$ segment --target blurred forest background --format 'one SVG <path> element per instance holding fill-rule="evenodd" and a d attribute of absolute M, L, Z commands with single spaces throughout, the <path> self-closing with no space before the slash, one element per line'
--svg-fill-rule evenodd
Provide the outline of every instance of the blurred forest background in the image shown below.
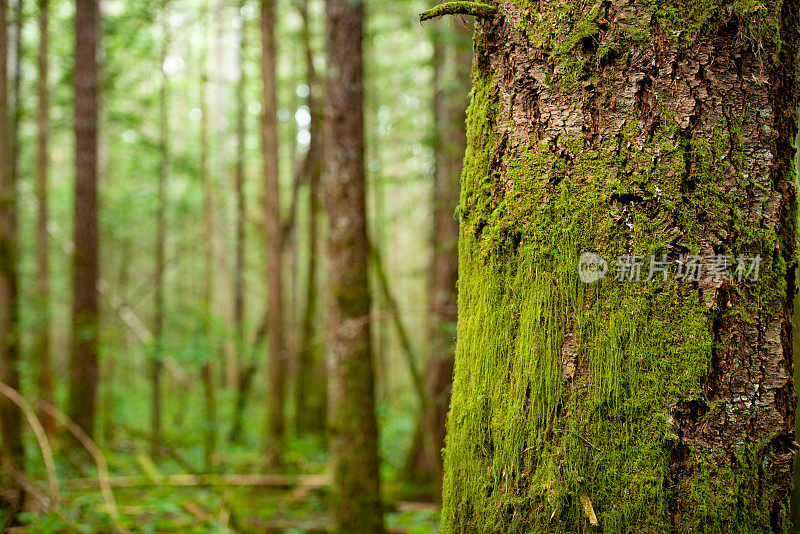
<path fill-rule="evenodd" d="M 4 269 L 6 280 L 18 280 L 17 361 L 3 367 L 4 450 L 9 457 L 9 423 L 21 430 L 24 451 L 14 483 L 26 488 L 23 512 L 15 517 L 16 528 L 34 532 L 174 531 L 187 532 L 274 531 L 322 531 L 330 527 L 328 454 L 325 436 L 325 352 L 332 328 L 327 310 L 329 267 L 325 245 L 329 225 L 323 200 L 326 69 L 325 4 L 322 0 L 249 1 L 213 0 L 102 0 L 98 39 L 97 199 L 99 323 L 96 367 L 75 368 L 75 314 L 73 268 L 77 220 L 74 112 L 76 2 L 64 0 L 12 1 L 7 4 L 7 87 L 10 172 L 3 191 L 16 190 L 16 232 L 3 236 L 15 242 L 17 274 Z M 434 532 L 438 521 L 439 450 L 449 392 L 455 331 L 456 208 L 471 60 L 471 31 L 460 17 L 420 26 L 417 13 L 432 6 L 423 1 L 369 2 L 364 23 L 364 127 L 371 338 L 380 465 L 387 529 L 399 532 Z M 278 193 L 265 190 L 264 106 L 265 30 L 274 31 Z M 282 312 L 282 367 L 267 365 L 274 310 Z M 268 265 L 279 249 L 282 303 L 276 307 Z M 81 403 L 74 391 L 97 384 L 94 406 Z M 264 207 L 279 197 L 280 219 Z M 282 240 L 268 239 L 276 220 Z M 267 4 L 275 17 L 262 17 Z"/>

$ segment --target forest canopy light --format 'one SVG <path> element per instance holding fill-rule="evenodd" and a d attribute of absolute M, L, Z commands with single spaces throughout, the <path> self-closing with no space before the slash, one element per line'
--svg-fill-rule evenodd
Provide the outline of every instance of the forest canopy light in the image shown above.
<path fill-rule="evenodd" d="M 455 2 L 447 2 L 420 13 L 419 18 L 420 22 L 447 15 L 468 15 L 478 17 L 487 18 L 493 15 L 497 12 L 497 7 L 481 3 L 465 1 L 459 1 Z"/>

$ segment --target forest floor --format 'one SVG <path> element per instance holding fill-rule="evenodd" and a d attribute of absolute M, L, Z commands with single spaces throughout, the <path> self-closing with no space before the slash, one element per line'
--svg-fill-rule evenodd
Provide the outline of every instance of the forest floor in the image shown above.
<path fill-rule="evenodd" d="M 28 510 L 19 517 L 23 524 L 11 532 L 39 533 L 72 532 L 150 532 L 247 533 L 252 532 L 319 533 L 330 531 L 331 519 L 327 508 L 329 485 L 326 454 L 321 438 L 290 438 L 283 456 L 283 468 L 280 473 L 270 473 L 262 463 L 260 442 L 254 434 L 245 434 L 241 442 L 221 441 L 212 469 L 204 468 L 202 428 L 188 420 L 164 433 L 166 442 L 157 458 L 151 454 L 148 436 L 142 430 L 123 423 L 114 425 L 113 434 L 99 452 L 107 467 L 107 475 L 98 476 L 97 462 L 84 453 L 58 445 L 53 452 L 61 501 L 56 509 L 50 502 L 47 473 L 37 443 L 29 436 L 27 465 L 29 479 L 39 496 L 28 500 Z M 395 448 L 385 448 L 382 470 L 386 528 L 389 533 L 430 534 L 438 531 L 439 507 L 430 501 L 429 488 L 413 488 L 402 482 L 399 473 L 402 454 Z M 401 419 L 384 416 L 395 423 L 386 425 L 383 441 L 397 442 L 392 433 L 405 433 Z M 192 431 L 182 431 L 183 424 Z"/>

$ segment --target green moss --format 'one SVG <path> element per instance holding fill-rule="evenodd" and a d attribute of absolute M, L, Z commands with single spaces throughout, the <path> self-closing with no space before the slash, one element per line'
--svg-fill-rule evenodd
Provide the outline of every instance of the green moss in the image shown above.
<path fill-rule="evenodd" d="M 697 507 L 678 532 L 756 532 L 769 522 L 769 490 L 755 488 L 759 463 L 770 460 L 768 443 L 743 449 L 735 464 L 701 460 L 674 485 L 670 481 L 670 459 L 679 444 L 671 414 L 681 402 L 706 401 L 703 390 L 714 348 L 713 322 L 722 315 L 751 316 L 756 306 L 764 313 L 777 313 L 786 298 L 786 271 L 775 228 L 763 228 L 739 212 L 730 191 L 755 183 L 746 171 L 741 135 L 742 118 L 728 118 L 713 126 L 713 135 L 686 137 L 662 103 L 663 124 L 644 143 L 632 108 L 625 129 L 617 135 L 606 134 L 597 147 L 588 147 L 582 138 L 559 138 L 558 145 L 533 139 L 529 146 L 508 148 L 510 134 L 494 125 L 500 114 L 498 93 L 490 74 L 477 69 L 468 117 L 468 146 L 462 175 L 458 346 L 446 450 L 443 532 L 591 532 L 579 498 L 587 494 L 605 532 L 674 532 L 668 504 L 680 496 Z M 733 244 L 721 253 L 737 256 L 762 251 L 776 251 L 763 261 L 759 281 L 732 286 L 739 296 L 729 310 L 704 301 L 693 285 L 674 280 L 621 284 L 609 279 L 587 286 L 577 279 L 577 257 L 587 249 L 610 259 L 626 253 L 659 256 L 666 252 L 676 226 L 690 236 L 701 224 L 708 232 L 735 232 Z M 634 194 L 648 201 L 651 211 L 629 214 L 618 198 Z M 580 35 L 593 33 L 590 9 Z M 566 8 L 557 16 L 574 16 L 578 8 Z M 559 155 L 564 149 L 572 156 L 568 164 Z M 682 243 L 696 253 L 699 242 Z M 577 365 L 573 380 L 567 367 Z"/>
<path fill-rule="evenodd" d="M 489 17 L 497 12 L 497 7 L 477 2 L 469 1 L 457 1 L 453 2 L 447 2 L 437 5 L 430 9 L 420 13 L 419 17 L 420 23 L 431 19 L 449 15 L 468 15 L 478 17 Z"/>
<path fill-rule="evenodd" d="M 657 0 L 645 0 L 654 10 L 654 16 L 669 37 L 682 44 L 690 45 L 703 36 L 709 34 L 708 28 L 735 23 L 742 38 L 761 43 L 764 39 L 774 43 L 779 43 L 779 5 L 774 12 L 769 12 L 761 0 L 739 0 L 732 2 L 721 0 L 684 0 L 665 2 Z"/>
<path fill-rule="evenodd" d="M 592 82 L 595 74 L 607 68 L 612 73 L 627 64 L 629 50 L 650 40 L 650 20 L 654 19 L 669 38 L 683 47 L 691 47 L 700 39 L 715 33 L 717 28 L 728 27 L 740 39 L 748 41 L 757 51 L 767 45 L 780 45 L 780 4 L 771 12 L 759 0 L 680 0 L 676 1 L 646 0 L 636 7 L 636 12 L 614 21 L 609 21 L 606 12 L 608 3 L 598 0 L 584 0 L 577 2 L 562 2 L 556 7 L 540 10 L 540 3 L 529 0 L 512 0 L 524 12 L 514 25 L 518 31 L 525 33 L 538 54 L 549 59 L 553 67 L 549 81 L 554 88 L 566 92 L 578 91 L 584 82 Z"/>

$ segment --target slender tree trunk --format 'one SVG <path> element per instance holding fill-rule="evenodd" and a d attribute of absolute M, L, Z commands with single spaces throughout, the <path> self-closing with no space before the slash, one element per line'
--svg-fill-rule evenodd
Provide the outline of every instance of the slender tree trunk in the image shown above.
<path fill-rule="evenodd" d="M 289 155 L 288 159 L 290 174 L 293 178 L 289 215 L 295 219 L 282 222 L 282 253 L 285 276 L 283 281 L 285 285 L 283 302 L 285 311 L 283 317 L 285 327 L 284 342 L 284 350 L 286 354 L 297 355 L 299 339 L 298 330 L 300 322 L 299 315 L 299 241 L 296 229 L 297 223 L 297 209 L 299 202 L 300 183 L 308 178 L 300 173 L 301 164 L 297 157 L 297 144 L 296 137 L 298 129 L 296 120 L 289 120 L 283 129 L 288 140 Z M 290 110 L 297 110 L 300 102 L 296 89 L 302 78 L 301 71 L 300 50 L 294 45 L 291 49 L 292 73 L 290 81 L 287 85 L 287 91 L 290 96 Z M 297 360 L 287 362 L 287 374 L 297 373 L 297 368 L 292 369 L 292 364 L 297 364 Z"/>
<path fill-rule="evenodd" d="M 326 0 L 326 47 L 328 58 L 326 92 L 326 163 L 324 190 L 329 221 L 329 237 L 328 241 L 330 298 L 329 317 L 331 328 L 328 351 L 328 420 L 332 474 L 332 493 L 335 528 L 336 532 L 375 533 L 383 531 L 377 449 L 377 427 L 374 406 L 374 378 L 369 321 L 363 321 L 370 313 L 370 298 L 368 284 L 368 246 L 366 222 L 363 115 L 363 67 L 362 50 L 364 7 L 362 0 Z"/>
<path fill-rule="evenodd" d="M 115 395 L 114 388 L 117 359 L 113 355 L 105 358 L 102 365 L 103 369 L 102 376 L 103 390 L 102 411 L 104 415 L 102 429 L 103 441 L 106 447 L 110 447 L 116 436 L 116 422 L 114 417 Z M 119 273 L 117 279 L 118 294 L 121 302 L 126 302 L 125 291 L 129 286 L 132 257 L 131 250 L 133 243 L 132 238 L 124 237 L 120 244 L 119 254 L 120 258 L 119 267 Z M 126 329 L 122 336 L 123 347 L 127 349 L 130 345 L 128 332 L 125 321 L 121 320 L 122 327 Z"/>
<path fill-rule="evenodd" d="M 791 301 L 795 292 L 796 244 L 793 139 L 796 133 L 798 1 L 746 3 L 671 3 L 640 0 L 571 4 L 501 0 L 496 14 L 478 22 L 472 99 L 467 122 L 468 141 L 461 192 L 458 339 L 446 454 L 442 532 L 587 532 L 595 525 L 604 532 L 786 532 L 794 448 L 795 396 L 792 385 Z"/>
<path fill-rule="evenodd" d="M 266 326 L 263 322 L 261 326 L 257 331 L 251 349 L 251 355 L 248 364 L 241 369 L 238 381 L 238 386 L 233 418 L 229 438 L 230 442 L 240 442 L 242 437 L 243 420 L 248 398 L 257 368 L 258 356 L 266 334 Z"/>
<path fill-rule="evenodd" d="M 457 20 L 450 20 L 436 28 L 433 59 L 434 75 L 434 110 L 436 135 L 435 150 L 436 165 L 434 174 L 432 247 L 433 251 L 430 299 L 431 320 L 428 335 L 430 351 L 425 372 L 426 390 L 433 411 L 426 427 L 421 417 L 415 433 L 407 473 L 414 480 L 433 480 L 437 497 L 441 494 L 442 450 L 444 446 L 446 417 L 448 412 L 454 362 L 457 297 L 458 253 L 457 249 L 458 223 L 454 213 L 459 199 L 461 170 L 466 141 L 465 130 L 465 111 L 468 103 L 470 84 L 470 70 L 472 59 L 471 33 Z M 423 437 L 424 432 L 433 435 L 435 444 L 434 456 L 427 455 Z"/>
<path fill-rule="evenodd" d="M 99 24 L 99 5 L 97 0 L 76 0 L 75 19 L 76 41 L 74 79 L 75 98 L 74 123 L 76 142 L 75 162 L 76 168 L 74 231 L 72 347 L 69 375 L 68 415 L 91 437 L 94 433 L 96 392 L 98 383 L 98 332 L 99 322 L 97 285 L 98 273 L 97 166 L 98 71 L 97 55 Z"/>
<path fill-rule="evenodd" d="M 157 193 L 157 211 L 156 230 L 154 314 L 154 350 L 151 363 L 151 455 L 155 457 L 159 456 L 162 439 L 162 419 L 161 378 L 163 363 L 165 308 L 165 288 L 167 184 L 169 177 L 169 148 L 168 143 L 169 133 L 168 104 L 169 90 L 168 78 L 163 68 L 168 54 L 169 44 L 168 2 L 162 3 L 162 46 L 160 62 L 161 82 L 159 101 L 159 169 Z"/>
<path fill-rule="evenodd" d="M 23 54 L 22 43 L 22 29 L 24 22 L 23 0 L 16 0 L 13 11 L 14 37 L 13 78 L 12 76 L 13 92 L 13 97 L 11 111 L 11 127 L 12 129 L 10 141 L 12 149 L 12 174 L 13 182 L 17 185 L 20 175 L 20 153 L 19 130 L 23 107 L 22 106 L 21 88 L 22 76 L 22 58 Z"/>
<path fill-rule="evenodd" d="M 378 403 L 387 402 L 391 403 L 396 402 L 396 396 L 392 395 L 392 375 L 389 371 L 390 326 L 384 320 L 373 321 L 371 332 L 374 353 L 375 367 L 376 397 Z M 379 261 L 383 260 L 381 255 L 384 245 L 387 241 L 386 206 L 384 178 L 379 171 L 371 174 L 372 180 L 368 188 L 368 193 L 371 197 L 372 201 L 373 212 L 370 217 L 373 238 Z M 388 307 L 380 291 L 376 291 L 372 298 L 372 312 L 383 313 Z M 379 145 L 380 133 L 373 127 L 369 133 L 370 137 L 366 145 L 376 152 Z M 379 286 L 379 282 L 373 278 L 372 283 Z M 371 157 L 377 157 L 376 153 Z"/>
<path fill-rule="evenodd" d="M 268 401 L 266 433 L 266 457 L 268 465 L 275 467 L 280 464 L 280 452 L 283 445 L 285 428 L 284 411 L 286 364 L 283 341 L 282 288 L 282 244 L 279 191 L 276 83 L 276 61 L 274 0 L 261 0 L 262 57 L 262 80 L 264 92 L 264 107 L 262 117 L 262 134 L 264 165 L 265 205 L 266 267 L 267 307 L 266 313 L 267 333 L 269 341 L 268 374 Z"/>
<path fill-rule="evenodd" d="M 308 250 L 306 292 L 299 355 L 296 397 L 296 427 L 300 433 L 322 433 L 325 428 L 326 395 L 325 388 L 325 368 L 320 349 L 320 343 L 317 339 L 318 295 L 319 291 L 318 282 L 319 217 L 320 213 L 320 171 L 315 169 L 309 177 L 309 191 Z M 313 140 L 310 148 L 315 150 Z"/>
<path fill-rule="evenodd" d="M 201 111 L 200 132 L 200 169 L 203 188 L 204 234 L 205 238 L 204 257 L 203 288 L 205 335 L 211 349 L 210 354 L 216 354 L 216 341 L 213 329 L 213 309 L 215 250 L 214 218 L 215 214 L 213 182 L 210 175 L 208 157 L 208 107 L 206 101 L 206 89 L 208 85 L 207 43 L 203 42 L 200 58 L 199 107 Z M 201 378 L 203 385 L 206 420 L 204 443 L 204 460 L 206 471 L 212 471 L 215 461 L 217 436 L 216 397 L 212 360 L 208 360 L 201 368 Z"/>
<path fill-rule="evenodd" d="M 32 349 L 32 359 L 38 368 L 38 383 L 39 397 L 50 404 L 54 404 L 54 388 L 50 349 L 50 305 L 48 211 L 48 179 L 49 157 L 48 139 L 49 131 L 49 63 L 48 59 L 49 49 L 49 0 L 39 0 L 38 98 L 36 156 L 36 177 L 35 192 L 37 200 L 36 237 L 36 282 L 35 286 L 37 305 L 37 330 Z M 40 409 L 39 416 L 49 436 L 53 436 L 55 432 L 55 420 L 48 412 Z"/>
<path fill-rule="evenodd" d="M 12 149 L 12 129 L 9 118 L 9 97 L 7 73 L 8 44 L 7 1 L 1 0 L 0 5 L 0 83 L 0 381 L 19 391 L 19 338 L 16 252 L 17 242 L 16 184 L 14 179 Z M 6 510 L 13 512 L 21 510 L 23 494 L 11 473 L 23 471 L 24 454 L 21 436 L 22 421 L 20 412 L 9 399 L 2 397 L 0 401 L 0 437 L 2 444 L 0 451 L 0 485 L 10 491 L 0 496 L 0 520 L 5 520 Z"/>
<path fill-rule="evenodd" d="M 306 156 L 309 160 L 304 168 L 308 169 L 309 194 L 308 199 L 308 248 L 306 292 L 298 360 L 296 395 L 296 429 L 302 433 L 319 433 L 324 431 L 326 403 L 324 362 L 322 361 L 319 343 L 315 341 L 318 310 L 318 265 L 320 198 L 320 183 L 322 168 L 321 156 L 323 148 L 321 129 L 323 114 L 318 97 L 321 88 L 315 67 L 310 38 L 310 24 L 307 0 L 299 6 L 302 22 L 302 39 L 304 44 L 306 68 L 306 82 L 309 88 L 308 105 L 311 115 L 311 123 L 309 127 L 310 142 Z"/>
<path fill-rule="evenodd" d="M 236 204 L 234 287 L 234 330 L 236 350 L 234 356 L 229 363 L 232 367 L 229 371 L 229 375 L 236 377 L 236 383 L 239 377 L 239 368 L 244 348 L 244 327 L 245 299 L 244 271 L 245 267 L 245 227 L 246 217 L 244 183 L 245 176 L 244 157 L 245 119 L 246 114 L 244 92 L 247 81 L 246 72 L 245 51 L 247 40 L 245 20 L 242 19 L 239 35 L 237 66 L 240 75 L 235 88 L 236 112 L 236 154 L 234 183 Z"/>
<path fill-rule="evenodd" d="M 245 308 L 244 293 L 245 245 L 245 234 L 246 214 L 244 188 L 244 159 L 245 117 L 246 113 L 244 97 L 244 91 L 246 83 L 245 61 L 246 33 L 245 22 L 242 18 L 242 25 L 239 31 L 239 38 L 237 66 L 239 73 L 236 89 L 236 140 L 237 144 L 235 170 L 236 220 L 236 263 L 234 271 L 234 330 L 236 350 L 234 359 L 229 362 L 234 367 L 228 371 L 236 375 L 235 384 L 237 395 L 232 427 L 229 435 L 230 441 L 239 441 L 241 437 L 243 411 L 254 368 L 253 362 L 244 363 L 245 342 L 244 325 L 244 312 Z"/>

